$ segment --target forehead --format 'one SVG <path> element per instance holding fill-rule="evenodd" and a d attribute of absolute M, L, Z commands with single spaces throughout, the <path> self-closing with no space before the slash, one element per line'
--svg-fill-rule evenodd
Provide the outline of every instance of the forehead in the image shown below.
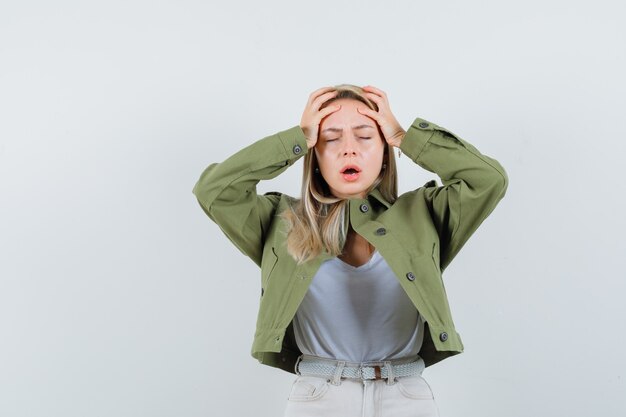
<path fill-rule="evenodd" d="M 321 131 L 327 129 L 330 131 L 342 131 L 346 129 L 363 128 L 363 126 L 375 126 L 374 120 L 358 112 L 356 108 L 368 108 L 365 104 L 359 101 L 351 99 L 339 99 L 329 104 L 332 106 L 337 105 L 341 105 L 341 109 L 330 114 L 323 119 L 320 124 Z"/>

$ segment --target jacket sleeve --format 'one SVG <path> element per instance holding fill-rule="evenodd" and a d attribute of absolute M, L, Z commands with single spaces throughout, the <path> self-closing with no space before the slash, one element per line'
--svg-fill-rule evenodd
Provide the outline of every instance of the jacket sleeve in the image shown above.
<path fill-rule="evenodd" d="M 297 125 L 291 128 L 263 138 L 242 149 L 220 163 L 213 163 L 204 170 L 192 191 L 206 215 L 218 225 L 223 232 L 238 249 L 260 266 L 265 237 L 280 199 L 280 193 L 269 193 L 257 196 L 256 187 L 260 180 L 266 180 L 276 177 L 308 152 L 305 135 L 298 124 Z"/>
<path fill-rule="evenodd" d="M 494 159 L 479 152 L 474 146 L 450 131 L 433 123 L 417 117 L 408 130 L 399 148 L 416 163 L 423 168 L 438 175 L 444 185 L 437 187 L 425 187 L 423 195 L 440 238 L 440 265 L 443 272 L 471 236 L 494 209 L 498 203 L 504 196 L 508 186 L 508 175 L 500 163 Z"/>

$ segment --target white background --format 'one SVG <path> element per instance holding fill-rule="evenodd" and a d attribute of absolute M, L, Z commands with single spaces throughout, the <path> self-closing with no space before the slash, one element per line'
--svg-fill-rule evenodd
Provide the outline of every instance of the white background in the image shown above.
<path fill-rule="evenodd" d="M 260 270 L 234 247 L 202 211 L 191 191 L 202 170 L 254 141 L 298 124 L 309 94 L 319 87 L 341 83 L 371 84 L 387 91 L 393 112 L 406 129 L 419 116 L 452 130 L 506 167 L 510 182 L 506 196 L 443 274 L 455 321 L 466 351 L 425 370 L 424 376 L 431 383 L 442 417 L 499 416 L 622 416 L 626 414 L 624 303 L 624 181 L 626 86 L 625 7 L 620 1 L 428 2 L 333 1 L 297 2 L 123 1 L 81 2 L 2 2 L 0 17 L 0 415 L 10 417 L 281 416 L 294 375 L 259 364 L 250 354 L 260 291 Z M 299 195 L 302 161 L 274 180 L 259 183 L 258 192 L 274 190 Z M 403 157 L 399 159 L 400 191 L 412 190 L 435 176 Z"/>

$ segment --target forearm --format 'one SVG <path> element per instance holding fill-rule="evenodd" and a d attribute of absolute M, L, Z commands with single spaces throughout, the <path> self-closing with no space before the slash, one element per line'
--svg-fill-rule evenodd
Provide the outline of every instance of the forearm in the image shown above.
<path fill-rule="evenodd" d="M 482 153 L 471 144 L 457 135 L 442 127 L 420 118 L 416 118 L 403 137 L 399 147 L 406 155 L 423 168 L 438 175 L 441 179 L 444 185 L 461 180 L 468 184 L 469 188 L 476 189 L 497 186 L 506 188 L 508 181 L 507 173 L 498 161 Z"/>
<path fill-rule="evenodd" d="M 307 152 L 306 140 L 300 126 L 295 126 L 291 128 L 263 138 L 242 149 L 222 162 L 209 165 L 202 173 L 192 191 L 204 207 L 209 210 L 216 201 L 228 201 L 240 198 L 242 193 L 256 193 L 256 186 L 260 180 L 266 180 L 278 176 Z"/>
<path fill-rule="evenodd" d="M 220 163 L 213 163 L 204 170 L 193 189 L 199 203 L 206 215 L 218 225 L 222 231 L 240 251 L 251 258 L 257 265 L 261 266 L 263 243 L 266 232 L 270 225 L 280 199 L 280 195 L 257 195 L 256 186 L 260 180 L 273 178 L 283 172 L 299 158 L 307 152 L 305 139 L 301 127 L 297 126 L 264 138 L 248 146 Z"/>
<path fill-rule="evenodd" d="M 508 184 L 508 175 L 500 163 L 494 159 L 479 152 L 473 145 L 445 129 L 422 119 L 416 118 L 401 143 L 400 149 L 417 164 L 428 171 L 436 173 L 442 179 L 443 187 L 426 187 L 421 194 L 427 203 L 435 226 L 439 233 L 441 248 L 441 269 L 445 269 L 467 241 L 494 209 L 505 194 Z"/>

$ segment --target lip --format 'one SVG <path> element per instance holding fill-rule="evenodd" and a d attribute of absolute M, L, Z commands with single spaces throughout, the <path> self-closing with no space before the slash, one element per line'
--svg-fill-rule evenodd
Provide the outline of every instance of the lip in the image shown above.
<path fill-rule="evenodd" d="M 340 174 L 344 174 L 344 173 L 346 170 L 351 168 L 357 171 L 357 173 L 360 173 L 362 171 L 361 169 L 358 165 L 354 164 L 347 164 L 340 169 Z"/>
<path fill-rule="evenodd" d="M 342 174 L 344 180 L 348 182 L 354 182 L 358 180 L 360 176 L 360 173 L 358 172 L 351 174 Z"/>
<path fill-rule="evenodd" d="M 341 168 L 340 173 L 345 181 L 349 182 L 353 182 L 358 180 L 360 176 L 361 170 L 359 166 L 354 164 L 347 164 Z M 357 172 L 350 174 L 345 173 L 346 170 L 351 168 L 353 169 Z"/>

